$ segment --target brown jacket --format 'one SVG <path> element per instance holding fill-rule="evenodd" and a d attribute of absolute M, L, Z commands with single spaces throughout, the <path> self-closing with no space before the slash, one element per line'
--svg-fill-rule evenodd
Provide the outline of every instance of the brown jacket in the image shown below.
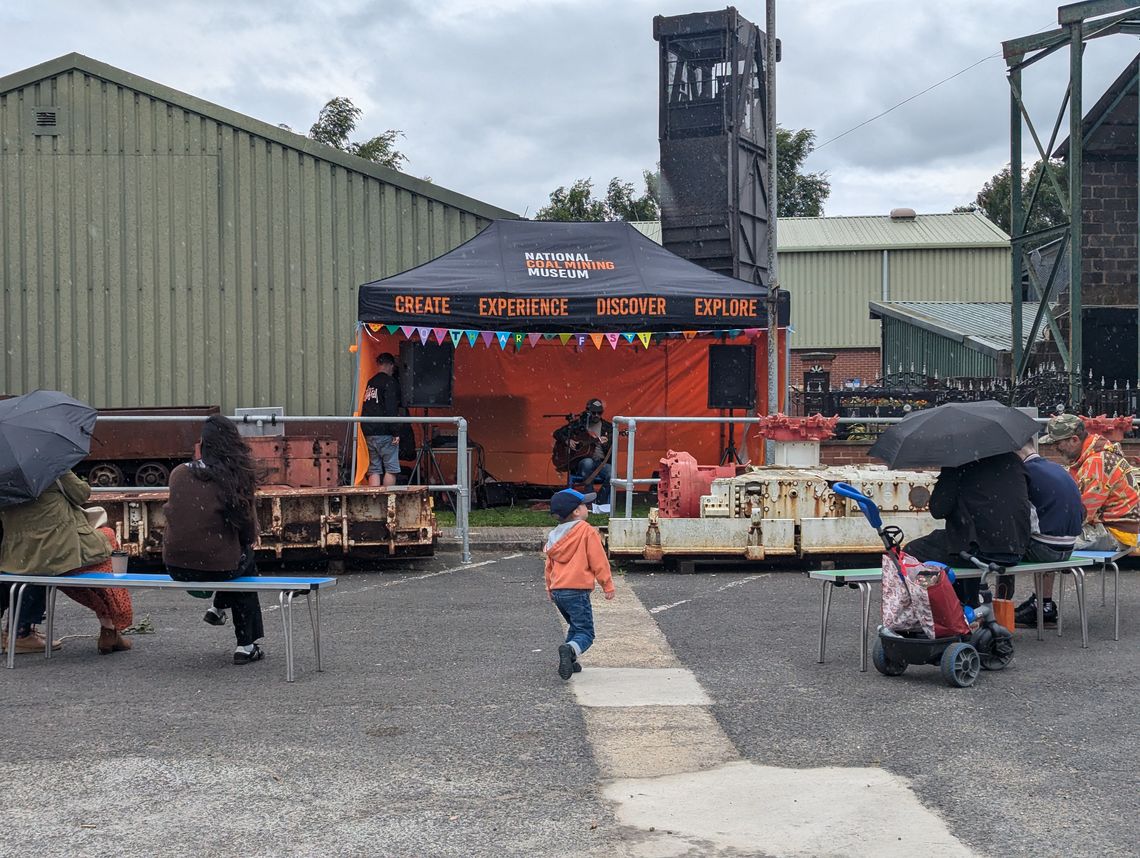
<path fill-rule="evenodd" d="M 252 545 L 257 541 L 259 530 L 254 509 L 251 526 L 241 533 L 225 521 L 223 504 L 216 483 L 199 479 L 190 471 L 190 466 L 183 464 L 174 469 L 169 480 L 169 498 L 163 509 L 166 520 L 163 542 L 163 560 L 166 565 L 199 571 L 228 572 L 237 570 L 243 546 Z"/>
<path fill-rule="evenodd" d="M 112 548 L 104 535 L 91 527 L 81 508 L 91 496 L 90 486 L 69 470 L 35 500 L 27 503 L 0 508 L 0 524 L 4 533 L 0 545 L 0 571 L 16 574 L 59 575 L 106 561 L 110 556 Z"/>

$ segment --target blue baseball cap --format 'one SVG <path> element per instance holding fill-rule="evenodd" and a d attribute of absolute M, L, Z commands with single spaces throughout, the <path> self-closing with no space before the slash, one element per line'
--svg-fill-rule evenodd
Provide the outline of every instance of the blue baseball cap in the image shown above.
<path fill-rule="evenodd" d="M 550 510 L 551 514 L 561 520 L 567 518 L 580 504 L 589 504 L 595 500 L 597 494 L 592 492 L 584 494 L 572 489 L 564 489 L 553 495 L 550 500 Z"/>

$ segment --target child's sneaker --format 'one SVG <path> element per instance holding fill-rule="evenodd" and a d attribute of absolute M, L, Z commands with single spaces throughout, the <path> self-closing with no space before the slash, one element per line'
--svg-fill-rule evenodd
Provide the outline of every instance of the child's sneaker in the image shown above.
<path fill-rule="evenodd" d="M 569 680 L 574 672 L 574 666 L 576 661 L 573 648 L 568 644 L 563 644 L 558 647 L 559 661 L 558 672 L 560 677 L 565 680 Z"/>
<path fill-rule="evenodd" d="M 573 673 L 579 673 L 582 671 L 582 667 L 580 663 L 576 660 L 575 660 L 572 667 Z"/>

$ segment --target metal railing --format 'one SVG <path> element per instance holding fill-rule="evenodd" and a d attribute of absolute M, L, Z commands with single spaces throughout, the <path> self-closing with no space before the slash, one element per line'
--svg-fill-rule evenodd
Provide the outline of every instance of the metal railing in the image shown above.
<path fill-rule="evenodd" d="M 460 538 L 462 563 L 470 562 L 470 514 L 471 494 L 467 455 L 467 420 L 462 417 L 426 417 L 400 416 L 396 417 L 284 416 L 273 414 L 247 414 L 227 417 L 237 424 L 252 424 L 260 427 L 285 423 L 422 424 L 449 424 L 457 427 L 456 483 L 452 484 L 426 484 L 428 492 L 455 492 L 456 530 Z M 97 416 L 97 422 L 204 422 L 210 415 L 101 415 Z M 128 491 L 160 491 L 166 488 L 149 486 L 141 487 L 122 486 L 118 487 L 92 487 L 93 493 L 110 493 Z M 354 442 L 352 449 L 352 474 L 354 480 L 357 468 L 357 447 Z"/>

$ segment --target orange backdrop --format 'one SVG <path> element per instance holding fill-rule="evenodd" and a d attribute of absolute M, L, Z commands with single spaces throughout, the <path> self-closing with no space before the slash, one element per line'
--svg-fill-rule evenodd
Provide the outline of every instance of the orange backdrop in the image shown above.
<path fill-rule="evenodd" d="M 501 349 L 497 342 L 469 346 L 465 339 L 454 353 L 453 408 L 431 410 L 429 416 L 464 416 L 468 421 L 469 438 L 485 447 L 485 469 L 501 481 L 552 485 L 564 484 L 565 476 L 556 471 L 551 461 L 552 433 L 563 424 L 563 415 L 582 412 L 587 400 L 596 396 L 605 402 L 607 420 L 617 416 L 718 416 L 725 412 L 707 409 L 708 347 L 711 343 L 756 344 L 758 390 L 761 403 L 766 399 L 767 379 L 766 333 L 753 338 L 722 339 L 705 336 L 654 341 L 649 348 L 622 340 L 615 350 L 605 341 L 599 349 L 589 340 L 581 348 L 555 339 Z M 669 449 L 689 452 L 702 464 L 717 464 L 723 448 L 722 427 L 715 424 L 641 424 L 636 433 L 635 472 L 638 477 L 649 476 Z M 400 335 L 376 334 L 365 328 L 359 353 L 360 376 L 356 402 L 360 403 L 367 380 L 376 372 L 375 356 L 385 351 L 398 355 Z M 362 435 L 358 432 L 357 484 L 364 482 L 368 458 Z M 762 446 L 749 431 L 746 449 L 756 463 L 762 459 Z M 623 469 L 628 440 L 622 437 L 619 461 Z M 785 364 L 781 360 L 779 388 L 783 396 Z M 781 328 L 779 346 L 782 355 L 786 346 L 786 332 Z M 454 428 L 443 424 L 436 428 L 442 434 L 454 434 Z M 737 428 L 737 446 L 743 451 L 741 426 Z M 423 439 L 418 425 L 417 444 Z M 758 413 L 768 413 L 762 404 Z"/>

